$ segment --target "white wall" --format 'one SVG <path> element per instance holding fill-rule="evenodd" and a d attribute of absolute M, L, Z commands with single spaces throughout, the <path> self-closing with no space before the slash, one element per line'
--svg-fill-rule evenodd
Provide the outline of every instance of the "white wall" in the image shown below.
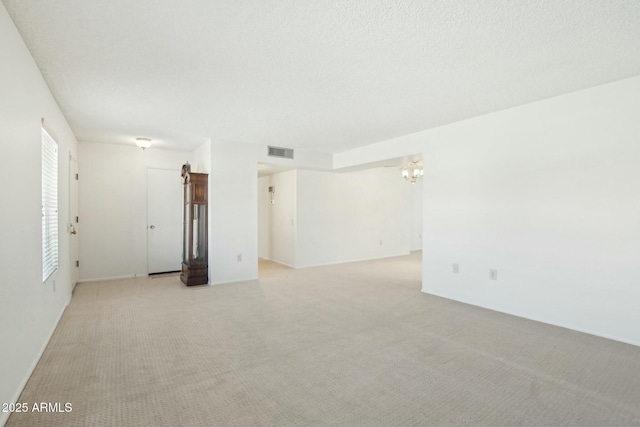
<path fill-rule="evenodd" d="M 268 190 L 271 185 L 271 176 L 258 177 L 258 257 L 265 259 L 270 259 L 271 235 L 271 213 L 272 207 L 270 203 L 270 196 Z"/>
<path fill-rule="evenodd" d="M 398 157 L 421 150 L 425 162 L 423 218 L 423 291 L 481 306 L 640 345 L 640 311 L 637 303 L 640 299 L 640 231 L 638 193 L 640 178 L 640 119 L 640 76 L 499 112 L 338 154 L 333 162 L 340 167 Z M 490 267 L 498 270 L 498 281 L 488 280 Z M 460 274 L 452 274 L 453 262 L 460 264 Z"/>
<path fill-rule="evenodd" d="M 410 249 L 410 184 L 403 180 L 397 170 L 390 168 L 378 168 L 358 172 L 340 173 L 299 170 L 297 184 L 297 267 L 304 267 L 407 254 Z"/>
<path fill-rule="evenodd" d="M 211 172 L 209 176 L 209 185 L 211 197 L 209 201 L 210 216 L 209 231 L 210 276 L 212 284 L 224 283 L 257 279 L 258 273 L 257 260 L 258 256 L 257 201 L 257 153 L 254 145 L 227 142 L 213 141 L 211 145 Z M 237 261 L 237 255 L 242 255 L 242 262 Z"/>
<path fill-rule="evenodd" d="M 282 264 L 293 267 L 297 266 L 296 258 L 297 222 L 297 197 L 296 190 L 299 171 L 295 170 L 283 172 L 271 176 L 271 185 L 275 187 L 275 204 L 271 205 L 271 214 L 270 259 Z"/>
<path fill-rule="evenodd" d="M 410 237 L 412 226 L 416 229 L 416 237 L 422 233 L 421 222 L 422 201 L 421 186 L 408 184 L 395 169 L 378 168 L 358 172 L 344 173 L 326 172 L 298 169 L 263 177 L 258 180 L 259 195 L 258 204 L 260 256 L 296 268 L 391 256 L 404 255 L 411 249 Z M 268 186 L 275 186 L 275 205 L 269 204 Z M 411 203 L 411 193 L 415 193 L 416 203 Z"/>
<path fill-rule="evenodd" d="M 193 171 L 209 173 L 209 277 L 212 284 L 255 279 L 257 275 L 257 217 L 256 146 L 218 142 L 206 143 L 191 153 L 150 148 L 144 151 L 134 146 L 90 143 L 80 143 L 80 213 L 82 230 L 80 242 L 81 260 L 81 280 L 90 280 L 147 274 L 146 174 L 148 168 L 180 169 L 186 160 L 191 162 Z M 237 254 L 242 254 L 243 262 L 237 262 Z"/>
<path fill-rule="evenodd" d="M 640 163 L 640 77 L 497 113 L 432 131 L 426 148 L 425 189 L 424 235 L 425 239 L 423 290 L 486 307 L 640 345 L 640 268 L 640 205 L 639 201 Z M 489 268 L 498 268 L 498 281 L 488 281 Z M 461 271 L 459 275 L 451 275 L 451 262 L 459 262 Z"/>
<path fill-rule="evenodd" d="M 423 179 L 418 179 L 415 184 L 410 184 L 410 229 L 410 246 L 412 251 L 418 250 L 422 250 L 422 237 L 423 215 Z"/>
<path fill-rule="evenodd" d="M 120 277 L 127 277 L 147 274 L 147 174 L 148 168 L 171 169 L 176 171 L 176 179 L 179 180 L 181 166 L 187 161 L 192 161 L 192 153 L 151 148 L 143 150 L 134 145 L 129 146 L 121 145 L 80 142 L 79 146 L 80 158 L 79 170 L 80 262 L 80 281 Z"/>
<path fill-rule="evenodd" d="M 2 191 L 2 204 L 0 211 L 0 402 L 15 402 L 34 368 L 70 298 L 73 284 L 71 278 L 70 235 L 65 231 L 69 216 L 69 152 L 77 159 L 77 142 L 42 77 L 30 54 L 2 4 L 0 4 L 0 51 L 3 55 L 0 71 L 0 172 Z M 59 268 L 46 283 L 42 284 L 41 225 L 41 118 L 45 118 L 46 125 L 58 142 L 59 154 Z M 4 424 L 9 414 L 0 412 L 0 425 Z"/>
<path fill-rule="evenodd" d="M 192 172 L 201 173 L 210 173 L 211 169 L 211 140 L 205 142 L 193 151 L 192 155 L 193 163 L 191 169 Z"/>

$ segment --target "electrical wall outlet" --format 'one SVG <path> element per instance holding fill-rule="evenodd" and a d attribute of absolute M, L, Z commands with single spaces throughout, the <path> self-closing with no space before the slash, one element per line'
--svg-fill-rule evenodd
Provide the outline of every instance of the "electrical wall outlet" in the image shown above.
<path fill-rule="evenodd" d="M 237 262 L 242 262 L 242 254 L 237 254 Z"/>
<path fill-rule="evenodd" d="M 497 269 L 490 269 L 489 272 L 489 276 L 490 280 L 497 280 L 498 274 Z"/>
<path fill-rule="evenodd" d="M 459 264 L 455 263 L 453 263 L 452 266 L 452 272 L 455 274 L 459 274 Z"/>

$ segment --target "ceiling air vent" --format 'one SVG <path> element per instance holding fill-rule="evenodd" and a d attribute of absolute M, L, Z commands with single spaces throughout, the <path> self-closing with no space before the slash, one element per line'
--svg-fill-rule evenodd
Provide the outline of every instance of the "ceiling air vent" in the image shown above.
<path fill-rule="evenodd" d="M 294 157 L 294 150 L 289 148 L 285 148 L 268 146 L 268 156 L 275 157 L 285 158 L 289 159 L 293 159 Z"/>

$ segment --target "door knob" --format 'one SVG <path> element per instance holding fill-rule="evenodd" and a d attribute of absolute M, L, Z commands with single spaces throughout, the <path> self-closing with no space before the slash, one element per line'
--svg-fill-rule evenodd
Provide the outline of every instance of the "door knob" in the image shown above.
<path fill-rule="evenodd" d="M 150 228 L 151 229 L 155 229 L 155 225 L 150 225 L 149 229 Z"/>

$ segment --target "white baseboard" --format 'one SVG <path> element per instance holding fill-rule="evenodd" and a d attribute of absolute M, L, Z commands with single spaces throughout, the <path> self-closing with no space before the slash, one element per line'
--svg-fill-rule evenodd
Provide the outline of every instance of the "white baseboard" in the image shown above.
<path fill-rule="evenodd" d="M 145 273 L 137 273 L 132 275 L 113 276 L 97 278 L 83 279 L 79 280 L 78 283 L 86 283 L 93 282 L 106 281 L 122 279 L 127 279 L 139 277 L 146 277 L 149 275 Z"/>
<path fill-rule="evenodd" d="M 327 266 L 343 264 L 347 263 L 351 263 L 367 261 L 381 259 L 397 257 L 410 255 L 410 252 L 404 252 L 396 254 L 390 254 L 381 256 L 366 258 L 355 259 L 349 260 L 326 263 L 312 264 L 294 267 L 291 268 L 306 268 Z"/>
<path fill-rule="evenodd" d="M 312 264 L 300 266 L 296 266 L 283 262 L 267 258 L 262 257 L 259 259 L 270 261 L 290 268 L 297 269 L 318 267 L 343 264 L 347 263 L 360 262 L 372 260 L 390 258 L 409 255 L 413 252 L 421 252 L 422 248 L 417 250 L 413 250 L 397 254 L 386 255 L 368 258 L 363 258 L 341 261 L 326 263 Z"/>
<path fill-rule="evenodd" d="M 10 403 L 16 403 L 18 400 L 26 385 L 42 356 L 51 338 L 71 300 L 71 293 L 68 299 L 58 316 L 45 341 L 41 347 L 38 353 L 20 384 Z M 7 412 L 8 413 L 0 413 L 0 427 L 4 427 L 11 413 Z"/>
<path fill-rule="evenodd" d="M 222 285 L 238 283 L 244 282 L 248 282 L 257 281 L 259 277 L 255 277 L 255 278 L 242 279 L 238 280 L 228 281 L 224 281 L 210 282 L 209 285 L 212 286 Z"/>
<path fill-rule="evenodd" d="M 291 268 L 295 269 L 299 267 L 296 267 L 287 263 L 286 263 L 279 261 L 271 259 L 265 259 L 267 260 L 278 264 L 281 265 Z"/>

